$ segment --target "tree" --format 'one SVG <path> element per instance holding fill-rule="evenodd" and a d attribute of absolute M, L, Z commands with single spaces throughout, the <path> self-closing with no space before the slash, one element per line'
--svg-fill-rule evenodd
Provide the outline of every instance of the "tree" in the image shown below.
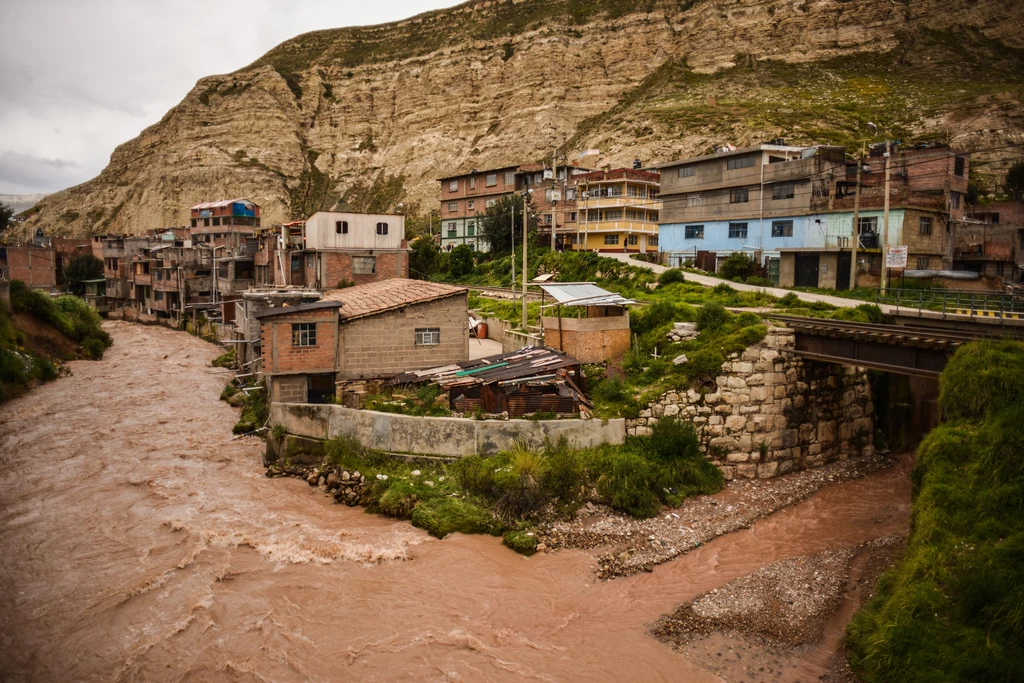
<path fill-rule="evenodd" d="M 0 233 L 2 233 L 10 226 L 10 222 L 14 215 L 14 211 L 12 207 L 0 201 Z"/>
<path fill-rule="evenodd" d="M 415 279 L 421 279 L 426 280 L 439 271 L 439 262 L 440 250 L 435 244 L 432 237 L 425 235 L 414 240 L 411 245 L 409 261 L 410 276 Z"/>
<path fill-rule="evenodd" d="M 86 291 L 83 281 L 104 278 L 104 266 L 101 260 L 90 254 L 85 254 L 72 259 L 64 271 L 64 278 L 71 292 L 80 296 Z"/>
<path fill-rule="evenodd" d="M 449 269 L 450 275 L 454 278 L 462 277 L 469 274 L 473 271 L 474 263 L 473 251 L 468 245 L 460 244 L 453 249 L 450 255 Z"/>
<path fill-rule="evenodd" d="M 727 279 L 732 280 L 742 280 L 748 277 L 755 275 L 758 269 L 757 264 L 753 259 L 744 253 L 740 252 L 734 252 L 727 257 L 719 267 L 718 274 Z"/>
<path fill-rule="evenodd" d="M 1024 200 L 1024 161 L 1019 161 L 1012 165 L 1007 173 L 1006 180 L 1006 188 L 1008 192 L 1013 200 Z"/>
<path fill-rule="evenodd" d="M 523 199 L 519 194 L 512 194 L 501 198 L 486 210 L 479 220 L 481 236 L 487 240 L 492 254 L 499 255 L 507 254 L 513 251 L 513 239 L 512 234 L 513 224 L 515 228 L 515 245 L 520 245 L 522 241 Z M 527 202 L 528 218 L 528 232 L 532 235 L 536 234 L 538 225 L 537 216 L 532 206 L 532 202 Z M 514 211 L 514 223 L 512 216 Z"/>

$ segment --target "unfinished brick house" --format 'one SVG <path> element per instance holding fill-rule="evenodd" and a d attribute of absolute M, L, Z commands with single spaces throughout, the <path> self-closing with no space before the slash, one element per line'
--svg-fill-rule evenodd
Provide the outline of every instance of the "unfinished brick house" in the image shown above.
<path fill-rule="evenodd" d="M 468 359 L 468 306 L 466 289 L 449 285 L 398 278 L 328 292 L 320 302 L 269 309 L 255 315 L 260 324 L 260 342 L 263 356 L 262 373 L 267 378 L 270 401 L 327 403 L 335 394 L 335 381 L 386 377 L 407 371 L 437 367 Z"/>
<path fill-rule="evenodd" d="M 398 214 L 369 214 L 345 212 L 317 212 L 304 221 L 285 224 L 261 232 L 255 254 L 255 280 L 257 285 L 285 285 L 310 287 L 323 291 L 347 284 L 359 285 L 386 279 L 409 277 L 408 247 L 405 238 L 405 216 Z"/>

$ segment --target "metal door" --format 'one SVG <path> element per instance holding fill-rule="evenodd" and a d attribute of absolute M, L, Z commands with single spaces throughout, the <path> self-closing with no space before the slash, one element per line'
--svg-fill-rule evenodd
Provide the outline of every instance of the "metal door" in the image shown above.
<path fill-rule="evenodd" d="M 851 252 L 839 252 L 837 264 L 837 273 L 836 290 L 848 289 L 850 280 L 851 262 L 852 256 Z"/>
<path fill-rule="evenodd" d="M 795 273 L 794 284 L 798 287 L 818 287 L 819 257 L 817 253 L 806 254 L 800 253 L 795 254 Z"/>

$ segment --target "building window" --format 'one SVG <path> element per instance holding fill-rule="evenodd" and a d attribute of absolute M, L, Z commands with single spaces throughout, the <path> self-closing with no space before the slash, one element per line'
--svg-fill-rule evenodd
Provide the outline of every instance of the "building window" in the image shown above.
<path fill-rule="evenodd" d="M 336 221 L 336 234 L 348 234 L 348 221 Z"/>
<path fill-rule="evenodd" d="M 638 244 L 639 239 L 637 235 L 628 235 L 627 240 L 627 244 L 631 246 L 639 245 Z"/>
<path fill-rule="evenodd" d="M 470 190 L 471 190 L 475 189 L 476 181 L 476 180 L 475 176 L 469 178 L 468 182 L 468 186 Z"/>
<path fill-rule="evenodd" d="M 544 222 L 547 226 L 552 224 L 552 216 L 550 213 L 546 213 L 545 215 L 544 213 Z"/>
<path fill-rule="evenodd" d="M 647 243 L 649 247 L 658 247 L 658 236 L 652 235 L 647 237 Z"/>
<path fill-rule="evenodd" d="M 475 208 L 475 201 L 473 200 L 469 200 L 467 206 L 468 210 L 474 210 Z"/>
<path fill-rule="evenodd" d="M 467 224 L 467 228 L 466 235 L 469 237 L 475 237 L 475 222 L 471 221 Z"/>
<path fill-rule="evenodd" d="M 748 224 L 744 221 L 739 223 L 729 223 L 728 238 L 747 238 L 748 234 Z"/>
<path fill-rule="evenodd" d="M 577 198 L 577 190 L 574 188 L 568 188 L 566 191 L 566 201 L 575 201 Z"/>
<path fill-rule="evenodd" d="M 792 199 L 795 195 L 795 186 L 791 183 L 784 183 L 782 184 L 774 185 L 772 189 L 772 196 L 773 200 Z"/>
<path fill-rule="evenodd" d="M 415 346 L 421 346 L 436 345 L 440 344 L 440 332 L 439 328 L 415 328 Z"/>
<path fill-rule="evenodd" d="M 877 233 L 877 229 L 878 217 L 859 217 L 859 234 L 866 234 Z"/>
<path fill-rule="evenodd" d="M 917 270 L 927 270 L 929 265 L 929 257 L 925 256 L 923 257 L 917 257 Z"/>
<path fill-rule="evenodd" d="M 687 177 L 695 177 L 696 167 L 694 166 L 685 166 L 678 169 L 678 177 L 682 178 Z"/>
<path fill-rule="evenodd" d="M 515 185 L 515 176 L 514 172 L 505 172 L 504 177 L 504 185 Z"/>
<path fill-rule="evenodd" d="M 791 220 L 772 221 L 772 237 L 793 237 L 793 221 Z"/>
<path fill-rule="evenodd" d="M 317 346 L 316 334 L 317 323 L 292 323 L 292 346 Z"/>
<path fill-rule="evenodd" d="M 360 256 L 352 258 L 352 270 L 353 274 L 366 275 L 375 274 L 376 257 L 370 256 Z"/>
<path fill-rule="evenodd" d="M 950 208 L 960 208 L 961 202 L 961 194 L 956 192 L 950 192 Z"/>
<path fill-rule="evenodd" d="M 458 208 L 458 206 L 457 202 L 449 202 L 447 206 L 447 210 L 450 212 L 456 212 Z"/>
<path fill-rule="evenodd" d="M 747 203 L 749 200 L 749 193 L 747 188 L 731 189 L 730 196 L 730 203 Z"/>
<path fill-rule="evenodd" d="M 450 238 L 455 238 L 457 235 L 457 231 L 455 225 L 456 224 L 450 224 L 448 230 L 447 236 Z"/>
<path fill-rule="evenodd" d="M 746 168 L 750 168 L 755 166 L 755 159 L 752 155 L 747 157 L 733 158 L 727 160 L 727 170 L 734 170 Z"/>
<path fill-rule="evenodd" d="M 492 187 L 497 185 L 497 174 L 487 174 L 486 179 L 486 187 Z"/>
<path fill-rule="evenodd" d="M 384 236 L 388 235 L 389 224 L 385 222 L 381 222 L 376 224 L 376 234 Z"/>
<path fill-rule="evenodd" d="M 160 290 L 156 290 L 153 295 L 153 299 L 156 301 L 162 301 L 164 298 L 164 292 Z"/>
<path fill-rule="evenodd" d="M 577 212 L 570 212 L 566 214 L 566 222 L 576 222 L 577 220 Z"/>
<path fill-rule="evenodd" d="M 449 191 L 452 192 L 457 192 L 459 188 L 459 185 L 458 180 L 453 180 L 449 181 Z"/>
<path fill-rule="evenodd" d="M 687 197 L 687 207 L 698 207 L 704 205 L 704 197 L 701 195 L 691 195 Z"/>
<path fill-rule="evenodd" d="M 703 239 L 704 235 L 704 225 L 687 225 L 684 229 L 684 233 L 685 239 Z"/>
<path fill-rule="evenodd" d="M 554 190 L 551 188 L 547 188 L 545 191 L 545 200 L 549 201 L 553 201 L 552 200 L 554 196 Z"/>
<path fill-rule="evenodd" d="M 932 217 L 919 217 L 919 234 L 924 235 L 932 235 Z"/>
<path fill-rule="evenodd" d="M 962 157 L 956 157 L 954 164 L 954 173 L 956 176 L 963 177 L 965 169 L 965 159 Z"/>
<path fill-rule="evenodd" d="M 493 199 L 487 199 L 485 202 L 485 208 L 489 208 L 496 205 L 497 201 L 498 200 L 491 198 Z"/>
<path fill-rule="evenodd" d="M 221 219 L 215 216 L 212 220 L 212 225 L 215 226 L 219 226 L 221 223 Z"/>
<path fill-rule="evenodd" d="M 605 234 L 604 237 L 604 245 L 619 245 L 619 235 L 615 234 Z"/>

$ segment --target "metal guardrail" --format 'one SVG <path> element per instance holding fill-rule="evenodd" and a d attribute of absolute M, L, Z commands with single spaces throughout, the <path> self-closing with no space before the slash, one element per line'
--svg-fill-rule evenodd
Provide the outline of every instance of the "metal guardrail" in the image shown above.
<path fill-rule="evenodd" d="M 1024 318 L 1024 295 L 1008 292 L 981 292 L 969 290 L 911 289 L 889 288 L 884 292 L 876 288 L 875 303 L 893 305 L 899 308 L 940 311 L 944 314 L 951 314 L 990 317 Z"/>

